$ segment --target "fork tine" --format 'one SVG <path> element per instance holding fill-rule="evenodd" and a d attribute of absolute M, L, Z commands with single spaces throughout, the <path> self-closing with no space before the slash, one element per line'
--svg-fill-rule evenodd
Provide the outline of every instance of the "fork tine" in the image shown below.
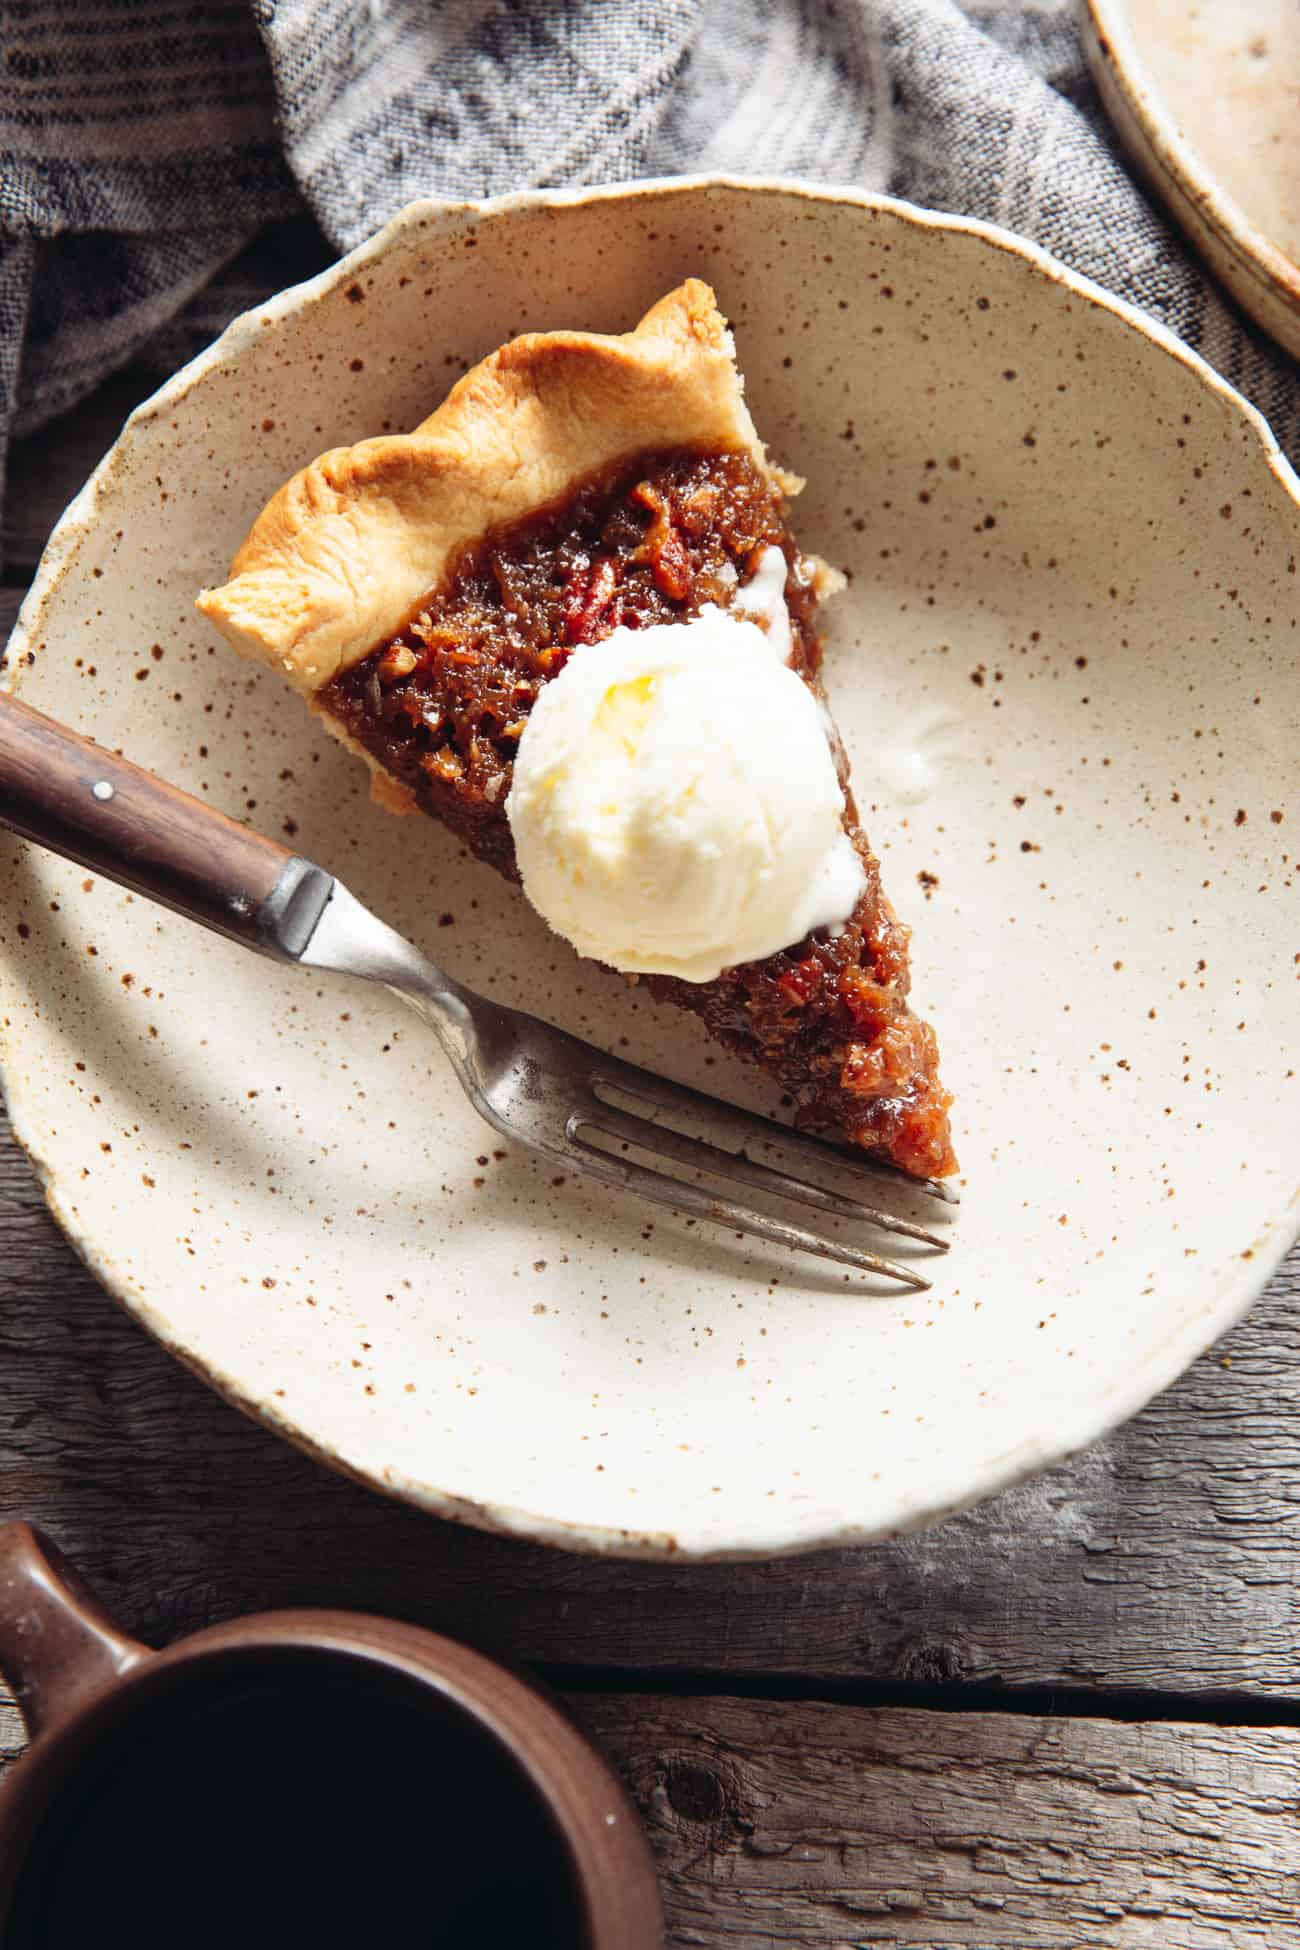
<path fill-rule="evenodd" d="M 916 1224 L 854 1199 L 835 1194 L 757 1161 L 601 1102 L 600 1114 L 591 1120 L 594 1128 L 656 1154 L 844 1218 L 869 1222 L 885 1230 L 912 1238 L 947 1253 L 950 1241 Z"/>
<path fill-rule="evenodd" d="M 728 1198 L 719 1196 L 628 1159 L 617 1158 L 582 1137 L 582 1128 L 601 1129 L 594 1119 L 578 1113 L 569 1118 L 566 1133 L 570 1143 L 582 1152 L 581 1167 L 590 1174 L 655 1202 L 735 1229 L 790 1250 L 798 1250 L 891 1279 L 913 1290 L 929 1290 L 930 1282 L 921 1275 L 890 1260 L 760 1214 Z"/>
<path fill-rule="evenodd" d="M 743 1143 L 778 1144 L 793 1153 L 797 1161 L 810 1167 L 832 1164 L 857 1176 L 882 1179 L 952 1206 L 960 1203 L 958 1192 L 940 1180 L 916 1178 L 867 1153 L 855 1153 L 796 1129 L 616 1059 L 601 1057 L 591 1073 L 590 1084 L 599 1096 L 601 1084 L 647 1104 L 651 1110 L 674 1109 L 707 1118 Z"/>

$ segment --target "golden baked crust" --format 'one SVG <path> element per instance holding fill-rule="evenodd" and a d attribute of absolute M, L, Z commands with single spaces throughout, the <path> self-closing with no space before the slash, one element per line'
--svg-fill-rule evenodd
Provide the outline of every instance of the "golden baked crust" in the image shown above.
<path fill-rule="evenodd" d="M 418 602 L 436 586 L 458 547 L 557 499 L 581 478 L 640 450 L 694 446 L 746 452 L 788 488 L 796 485 L 769 467 L 744 401 L 730 334 L 707 284 L 690 278 L 656 304 L 633 331 L 619 337 L 568 331 L 522 335 L 489 356 L 462 378 L 439 408 L 413 434 L 380 437 L 325 454 L 289 481 L 270 501 L 235 557 L 227 584 L 200 593 L 197 605 L 241 654 L 280 669 L 308 698 L 398 630 Z"/>

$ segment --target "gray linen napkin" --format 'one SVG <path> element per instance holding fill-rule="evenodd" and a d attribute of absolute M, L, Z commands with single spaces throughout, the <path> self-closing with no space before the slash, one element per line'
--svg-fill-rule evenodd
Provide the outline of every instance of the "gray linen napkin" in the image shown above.
<path fill-rule="evenodd" d="M 1248 326 L 1151 208 L 1118 156 L 1085 73 L 1071 0 L 95 0 L 0 0 L 0 446 L 74 404 L 108 372 L 137 355 L 166 371 L 200 348 L 236 312 L 358 242 L 412 198 L 433 193 L 477 197 L 526 186 L 563 186 L 693 170 L 790 175 L 875 189 L 1008 225 L 1162 319 L 1262 408 L 1289 453 L 1300 459 L 1300 398 L 1295 365 Z"/>

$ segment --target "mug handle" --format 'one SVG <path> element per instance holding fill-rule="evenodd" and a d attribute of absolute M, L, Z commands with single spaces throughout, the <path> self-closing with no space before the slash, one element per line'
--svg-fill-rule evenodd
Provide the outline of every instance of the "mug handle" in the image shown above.
<path fill-rule="evenodd" d="M 151 1649 L 123 1634 L 88 1586 L 51 1539 L 24 1521 L 0 1524 L 0 1670 L 10 1685 L 29 1736 L 34 1738 L 71 1714 L 127 1670 L 149 1656 Z"/>

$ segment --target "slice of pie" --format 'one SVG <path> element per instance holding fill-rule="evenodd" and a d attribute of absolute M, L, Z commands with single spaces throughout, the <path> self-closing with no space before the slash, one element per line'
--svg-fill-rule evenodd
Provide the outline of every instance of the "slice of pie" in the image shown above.
<path fill-rule="evenodd" d="M 623 337 L 564 331 L 520 337 L 479 363 L 412 435 L 375 438 L 322 456 L 282 487 L 254 524 L 223 587 L 202 592 L 198 605 L 241 654 L 279 668 L 331 731 L 370 765 L 374 798 L 391 810 L 433 813 L 507 878 L 520 879 L 508 802 L 517 754 L 539 695 L 577 658 L 589 660 L 659 626 L 761 615 L 784 660 L 824 709 L 817 604 L 837 578 L 797 547 L 787 522 L 786 499 L 802 485 L 769 463 L 744 403 L 730 337 L 707 285 L 688 279 Z M 715 1037 L 774 1076 L 794 1100 L 801 1127 L 876 1154 L 917 1177 L 943 1177 L 955 1169 L 933 1031 L 908 1009 L 908 936 L 881 890 L 878 864 L 859 825 L 842 748 L 825 718 L 844 804 L 835 815 L 857 856 L 845 918 L 701 980 L 659 971 L 638 975 L 655 997 L 695 1011 Z M 746 679 L 735 683 L 733 743 L 746 737 Z M 678 653 L 708 633 L 689 630 L 668 639 Z"/>

